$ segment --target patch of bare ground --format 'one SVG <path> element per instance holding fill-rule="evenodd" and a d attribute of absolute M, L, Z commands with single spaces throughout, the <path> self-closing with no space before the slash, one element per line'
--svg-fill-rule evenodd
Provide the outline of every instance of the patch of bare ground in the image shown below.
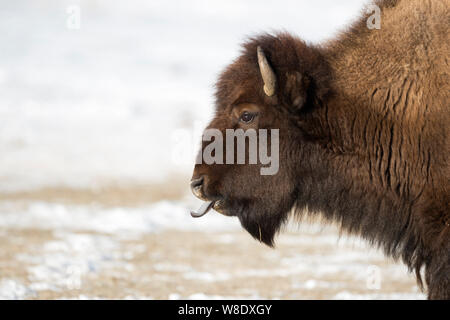
<path fill-rule="evenodd" d="M 117 299 L 141 297 L 150 297 L 154 299 L 182 298 L 195 297 L 199 295 L 244 298 L 292 299 L 331 299 L 341 292 L 349 292 L 353 294 L 365 294 L 418 293 L 414 278 L 411 274 L 398 272 L 398 264 L 379 257 L 367 257 L 366 249 L 317 241 L 317 245 L 302 246 L 300 242 L 292 241 L 303 236 L 296 234 L 280 235 L 279 244 L 275 250 L 263 246 L 243 232 L 215 233 L 168 231 L 161 233 L 145 235 L 137 240 L 121 242 L 121 250 L 127 267 L 119 265 L 99 273 L 90 273 L 83 277 L 82 286 L 79 290 L 71 290 L 39 292 L 38 299 L 77 298 L 81 295 L 110 299 Z M 380 289 L 372 290 L 367 287 L 367 268 L 374 265 L 379 268 L 381 277 Z M 335 260 L 339 254 L 336 250 L 358 253 L 343 261 Z M 350 269 L 342 268 L 342 264 L 354 266 Z M 317 255 L 320 255 L 320 265 L 316 265 L 317 261 Z"/>
<path fill-rule="evenodd" d="M 123 238 L 118 235 L 84 231 L 67 231 L 72 234 L 76 233 L 90 237 L 103 237 L 115 245 L 115 254 L 107 253 L 113 261 L 103 264 L 100 269 L 83 273 L 80 287 L 75 289 L 60 287 L 56 290 L 32 290 L 27 299 L 96 298 L 113 299 L 136 298 L 166 299 L 170 298 L 209 297 L 259 298 L 276 299 L 330 299 L 347 292 L 353 295 L 373 295 L 406 294 L 417 295 L 418 290 L 414 276 L 399 267 L 400 263 L 385 258 L 380 254 L 368 254 L 367 248 L 338 242 L 338 232 L 334 228 L 319 232 L 286 232 L 278 238 L 276 249 L 271 249 L 255 241 L 243 230 L 231 232 L 164 231 L 136 236 L 133 240 Z M 0 202 L 31 203 L 38 201 L 58 203 L 64 205 L 87 205 L 94 204 L 107 207 L 134 207 L 162 200 L 179 200 L 187 193 L 188 177 L 172 177 L 160 184 L 134 185 L 129 186 L 111 184 L 101 188 L 87 189 L 64 188 L 60 187 L 0 194 Z M 6 227 L 0 230 L 0 280 L 11 280 L 29 288 L 34 280 L 30 275 L 30 268 L 36 267 L 36 261 L 46 265 L 45 257 L 46 243 L 65 242 L 64 238 L 58 238 L 54 233 L 65 234 L 64 230 L 21 229 Z M 380 289 L 368 288 L 367 271 L 370 266 L 375 266 L 380 273 Z M 73 249 L 62 245 L 60 249 L 53 247 L 55 255 L 70 256 Z M 34 256 L 42 259 L 29 259 Z"/>
<path fill-rule="evenodd" d="M 188 183 L 189 179 L 186 177 L 169 177 L 164 181 L 159 183 L 145 184 L 117 184 L 111 183 L 93 188 L 77 188 L 60 186 L 56 187 L 44 187 L 39 189 L 11 192 L 6 192 L 0 193 L 0 202 L 7 201 L 34 202 L 32 201 L 55 202 L 67 205 L 79 205 L 98 204 L 107 207 L 130 207 L 142 205 L 162 200 L 177 200 L 183 197 L 188 191 Z"/>
<path fill-rule="evenodd" d="M 0 229 L 0 280 L 6 279 L 16 281 L 24 285 L 30 285 L 30 281 L 28 277 L 28 265 L 20 260 L 20 256 L 36 254 L 45 243 L 53 239 L 52 232 L 53 231 L 36 229 Z"/>

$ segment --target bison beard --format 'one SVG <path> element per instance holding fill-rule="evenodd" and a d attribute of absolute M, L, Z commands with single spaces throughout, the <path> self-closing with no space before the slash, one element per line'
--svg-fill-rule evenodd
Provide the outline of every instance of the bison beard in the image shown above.
<path fill-rule="evenodd" d="M 209 126 L 223 131 L 227 129 L 280 129 L 280 171 L 274 176 L 261 176 L 256 165 L 196 165 L 191 184 L 194 194 L 202 200 L 223 201 L 224 208 L 214 208 L 223 214 L 237 216 L 245 229 L 256 239 L 270 246 L 274 246 L 274 238 L 291 212 L 297 216 L 304 214 L 306 208 L 312 214 L 320 214 L 328 221 L 336 223 L 346 232 L 360 236 L 381 249 L 390 257 L 402 259 L 411 271 L 415 271 L 420 285 L 423 271 L 429 299 L 450 299 L 450 143 L 449 128 L 450 74 L 448 62 L 450 38 L 448 28 L 450 13 L 447 0 L 436 0 L 431 3 L 421 0 L 378 0 L 384 24 L 380 30 L 368 30 L 365 16 L 337 38 L 321 46 L 310 45 L 286 33 L 271 35 L 265 34 L 248 40 L 243 46 L 242 55 L 226 68 L 216 83 L 216 114 Z M 246 112 L 257 115 L 254 121 L 242 122 L 240 116 Z"/>
<path fill-rule="evenodd" d="M 244 201 L 240 208 L 242 209 L 236 211 L 241 224 L 250 234 L 253 237 L 257 240 L 271 247 L 274 247 L 274 238 L 280 228 L 286 220 L 288 215 L 287 213 L 289 208 L 283 210 L 282 208 L 270 208 L 263 206 L 267 203 L 262 201 L 251 204 Z"/>

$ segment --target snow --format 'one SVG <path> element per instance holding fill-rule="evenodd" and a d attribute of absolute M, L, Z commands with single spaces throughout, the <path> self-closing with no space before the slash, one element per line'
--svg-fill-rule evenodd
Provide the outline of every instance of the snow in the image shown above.
<path fill-rule="evenodd" d="M 212 116 L 213 106 L 213 84 L 220 70 L 238 55 L 240 44 L 246 36 L 270 30 L 286 30 L 294 32 L 309 41 L 318 42 L 329 38 L 354 18 L 364 4 L 359 0 L 336 1 L 324 0 L 316 2 L 285 0 L 259 2 L 255 0 L 247 1 L 140 1 L 126 2 L 101 0 L 94 3 L 86 1 L 43 1 L 31 4 L 25 1 L 16 1 L 4 4 L 0 16 L 0 28 L 3 38 L 0 53 L 0 156 L 0 190 L 12 191 L 59 185 L 94 188 L 113 182 L 137 182 L 160 181 L 170 174 L 189 174 L 192 168 L 194 151 L 198 145 L 201 129 Z M 67 7 L 79 4 L 81 11 L 81 28 L 77 30 L 66 29 Z"/>
<path fill-rule="evenodd" d="M 55 203 L 33 202 L 21 209 L 11 204 L 0 205 L 0 227 L 9 228 L 37 228 L 48 230 L 92 231 L 117 235 L 124 238 L 133 238 L 145 233 L 156 232 L 169 229 L 214 232 L 221 231 L 240 230 L 239 220 L 234 219 L 212 212 L 202 219 L 195 219 L 191 217 L 186 204 L 179 202 L 162 201 L 143 207 L 123 208 L 119 207 L 105 208 L 96 205 L 88 206 L 72 206 Z"/>
<path fill-rule="evenodd" d="M 412 300 L 423 299 L 424 297 L 423 295 L 414 293 L 400 293 L 382 294 L 378 293 L 364 294 L 357 294 L 351 293 L 347 291 L 343 291 L 336 295 L 333 299 L 338 300 Z"/>
<path fill-rule="evenodd" d="M 28 284 L 9 278 L 0 279 L 0 298 L 11 299 L 20 299 L 36 297 L 43 291 L 63 292 L 77 290 L 86 285 L 85 279 L 118 272 L 121 279 L 137 270 L 131 261 L 138 255 L 147 251 L 145 245 L 138 243 L 141 236 L 171 230 L 211 232 L 220 236 L 211 238 L 211 243 L 234 246 L 236 232 L 243 232 L 237 220 L 211 212 L 201 219 L 193 219 L 181 202 L 162 201 L 149 206 L 128 208 L 104 208 L 96 206 L 71 206 L 54 203 L 31 203 L 19 210 L 12 204 L 0 206 L 0 227 L 4 230 L 48 230 L 52 232 L 52 240 L 46 241 L 28 253 L 17 253 L 15 260 L 26 267 Z M 180 277 L 190 283 L 204 283 L 213 284 L 241 278 L 243 283 L 248 279 L 292 279 L 292 289 L 312 291 L 342 290 L 335 294 L 334 299 L 423 299 L 424 295 L 419 292 L 382 292 L 356 293 L 348 291 L 348 279 L 364 285 L 370 275 L 370 270 L 384 264 L 386 258 L 379 252 L 369 248 L 366 244 L 352 237 L 337 238 L 334 230 L 329 228 L 307 225 L 300 228 L 293 226 L 287 229 L 301 230 L 296 233 L 289 232 L 279 238 L 278 245 L 298 247 L 297 252 L 281 256 L 277 250 L 266 251 L 267 260 L 277 261 L 277 266 L 239 268 L 229 269 L 225 267 L 206 270 L 201 266 L 194 266 L 189 259 L 183 263 L 167 260 L 164 255 L 158 256 L 151 252 L 147 253 L 153 262 L 151 266 L 154 271 L 153 281 L 168 282 L 167 274 Z M 189 296 L 173 293 L 168 299 L 260 299 L 259 294 L 225 296 L 198 292 Z M 399 263 L 381 268 L 380 277 L 388 276 L 401 279 L 407 275 L 407 268 Z M 134 295 L 129 292 L 121 298 L 139 299 L 152 298 L 153 291 L 148 295 Z M 138 240 L 136 245 L 124 249 L 123 241 Z M 79 299 L 95 299 L 103 297 L 79 294 Z M 307 279 L 302 282 L 294 279 Z M 315 232 L 304 232 L 309 229 Z"/>
<path fill-rule="evenodd" d="M 1 300 L 5 300 L 22 299 L 29 297 L 32 293 L 32 291 L 21 283 L 17 281 L 10 279 L 5 279 L 5 278 L 0 281 L 0 298 Z"/>
<path fill-rule="evenodd" d="M 124 260 L 123 257 L 118 256 L 118 242 L 111 237 L 96 235 L 67 233 L 65 232 L 56 232 L 54 237 L 58 240 L 47 242 L 40 249 L 38 254 L 19 254 L 18 260 L 28 265 L 28 280 L 32 283 L 27 287 L 34 292 L 46 290 L 51 290 L 58 291 L 66 289 L 72 290 L 81 288 L 82 284 L 82 278 L 89 273 L 95 273 L 102 272 L 104 269 L 126 263 L 118 260 Z"/>
<path fill-rule="evenodd" d="M 225 281 L 231 278 L 231 277 L 228 273 L 222 272 L 213 272 L 215 273 L 207 272 L 200 272 L 192 271 L 184 274 L 184 278 L 190 280 L 198 280 L 207 282 L 224 281 Z"/>
<path fill-rule="evenodd" d="M 209 295 L 202 293 L 196 293 L 187 297 L 188 300 L 259 300 L 264 299 L 257 295 L 245 296 L 227 296 L 213 295 Z"/>
<path fill-rule="evenodd" d="M 186 297 L 182 297 L 179 293 L 173 293 L 169 295 L 168 299 L 171 300 L 225 300 L 260 300 L 265 299 L 256 294 L 248 296 L 228 296 L 214 295 L 210 295 L 203 293 L 195 293 Z"/>

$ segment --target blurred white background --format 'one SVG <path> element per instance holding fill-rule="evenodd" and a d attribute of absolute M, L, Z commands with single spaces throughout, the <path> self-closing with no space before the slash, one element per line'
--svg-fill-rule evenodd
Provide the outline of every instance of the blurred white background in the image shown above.
<path fill-rule="evenodd" d="M 247 36 L 269 31 L 286 30 L 297 34 L 304 39 L 316 43 L 331 37 L 357 16 L 365 1 L 357 0 L 288 1 L 215 1 L 205 0 L 183 1 L 96 1 L 49 1 L 2 0 L 0 7 L 0 27 L 2 38 L 0 49 L 0 190 L 10 190 L 65 185 L 90 188 L 113 182 L 146 182 L 164 179 L 169 173 L 189 175 L 192 168 L 190 161 L 180 161 L 174 164 L 170 143 L 174 141 L 174 129 L 192 130 L 195 122 L 205 123 L 211 116 L 213 108 L 213 84 L 220 70 L 239 54 L 239 45 Z M 73 28 L 74 7 L 80 9 L 80 29 Z"/>

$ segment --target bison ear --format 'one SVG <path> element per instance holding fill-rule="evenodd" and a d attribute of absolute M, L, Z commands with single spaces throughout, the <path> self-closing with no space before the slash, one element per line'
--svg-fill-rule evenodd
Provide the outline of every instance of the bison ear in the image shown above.
<path fill-rule="evenodd" d="M 310 82 L 308 77 L 303 75 L 299 71 L 290 72 L 286 73 L 286 81 L 284 90 L 285 96 L 287 100 L 287 104 L 291 107 L 292 111 L 299 111 L 304 105 L 306 101 L 307 97 L 307 92 Z"/>

